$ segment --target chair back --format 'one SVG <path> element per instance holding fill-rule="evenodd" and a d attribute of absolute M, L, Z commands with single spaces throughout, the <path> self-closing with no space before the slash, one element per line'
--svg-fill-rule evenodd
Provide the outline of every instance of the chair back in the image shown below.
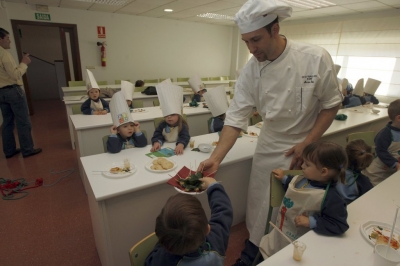
<path fill-rule="evenodd" d="M 99 86 L 102 85 L 108 85 L 108 82 L 106 81 L 97 81 L 97 83 Z"/>
<path fill-rule="evenodd" d="M 177 78 L 177 82 L 184 82 L 189 80 L 189 78 Z"/>
<path fill-rule="evenodd" d="M 159 80 L 157 79 L 144 79 L 144 81 L 143 79 L 144 83 L 159 83 Z"/>
<path fill-rule="evenodd" d="M 68 86 L 71 87 L 86 86 L 86 81 L 68 81 Z"/>
<path fill-rule="evenodd" d="M 228 76 L 221 76 L 220 79 L 223 80 L 230 80 L 230 77 Z"/>
<path fill-rule="evenodd" d="M 160 102 L 159 99 L 155 99 L 154 101 L 153 99 L 153 106 L 160 106 Z"/>
<path fill-rule="evenodd" d="M 77 114 L 82 114 L 81 108 L 81 104 L 76 104 L 72 105 L 72 112 L 74 115 Z"/>
<path fill-rule="evenodd" d="M 375 141 L 374 143 L 375 133 L 372 131 L 368 131 L 366 132 L 359 132 L 348 134 L 347 138 L 347 142 L 349 142 L 358 139 L 362 139 L 367 145 L 371 146 L 372 150 L 372 153 L 375 154 Z"/>
<path fill-rule="evenodd" d="M 209 78 L 207 77 L 203 78 L 200 79 L 203 81 L 209 81 Z"/>
<path fill-rule="evenodd" d="M 108 151 L 107 146 L 107 142 L 109 135 L 104 135 L 102 139 L 104 152 L 107 153 Z M 141 131 L 147 139 L 147 132 L 145 130 L 141 130 Z"/>
<path fill-rule="evenodd" d="M 209 77 L 209 80 L 212 81 L 220 81 L 221 79 L 221 77 Z"/>
<path fill-rule="evenodd" d="M 133 108 L 142 108 L 144 107 L 143 100 L 132 100 L 132 104 Z"/>
<path fill-rule="evenodd" d="M 234 97 L 234 93 L 230 93 L 230 99 L 233 99 Z"/>
<path fill-rule="evenodd" d="M 161 82 L 167 79 L 169 79 L 167 78 L 160 78 L 159 81 Z M 173 78 L 172 78 L 168 78 L 171 80 L 171 82 L 173 82 Z"/>
<path fill-rule="evenodd" d="M 134 92 L 142 92 L 147 88 L 143 86 L 141 87 L 136 87 L 134 88 Z"/>
<path fill-rule="evenodd" d="M 158 239 L 154 231 L 153 233 L 147 236 L 141 240 L 132 247 L 129 252 L 130 262 L 131 260 L 131 266 L 143 266 L 145 265 L 145 261 L 147 257 L 154 248 L 158 241 Z"/>
<path fill-rule="evenodd" d="M 234 81 L 229 81 L 228 87 L 234 87 L 236 82 Z"/>
<path fill-rule="evenodd" d="M 255 116 L 254 114 L 253 116 L 251 116 L 250 120 L 250 124 L 253 125 L 254 125 L 262 121 L 262 117 L 259 115 Z"/>

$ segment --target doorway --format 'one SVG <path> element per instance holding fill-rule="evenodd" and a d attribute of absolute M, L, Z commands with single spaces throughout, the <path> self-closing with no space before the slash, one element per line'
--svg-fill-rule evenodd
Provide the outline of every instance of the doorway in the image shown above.
<path fill-rule="evenodd" d="M 82 80 L 82 76 L 78 41 L 77 28 L 76 24 L 49 23 L 16 20 L 11 20 L 12 27 L 19 60 L 21 60 L 24 52 L 31 54 L 31 62 L 27 74 L 23 76 L 24 85 L 30 114 L 34 114 L 32 100 L 45 99 L 62 98 L 62 94 L 61 87 L 66 86 L 68 81 L 73 80 Z"/>

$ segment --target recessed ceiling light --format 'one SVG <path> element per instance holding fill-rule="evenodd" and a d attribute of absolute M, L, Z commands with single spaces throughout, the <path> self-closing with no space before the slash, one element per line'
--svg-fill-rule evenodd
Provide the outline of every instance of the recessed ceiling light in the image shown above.
<path fill-rule="evenodd" d="M 309 9 L 314 9 L 327 7 L 331 6 L 335 6 L 337 4 L 322 0 L 283 0 L 281 1 L 285 2 L 291 6 L 300 7 L 300 8 Z"/>
<path fill-rule="evenodd" d="M 198 17 L 214 19 L 223 20 L 234 20 L 234 18 L 235 17 L 226 15 L 211 13 L 203 13 L 205 14 L 201 14 L 197 15 Z"/>
<path fill-rule="evenodd" d="M 164 9 L 165 12 L 173 12 L 173 10 L 171 9 Z"/>
<path fill-rule="evenodd" d="M 123 6 L 131 2 L 133 0 L 76 0 L 74 1 L 86 2 L 98 4 L 109 5 L 119 6 Z"/>

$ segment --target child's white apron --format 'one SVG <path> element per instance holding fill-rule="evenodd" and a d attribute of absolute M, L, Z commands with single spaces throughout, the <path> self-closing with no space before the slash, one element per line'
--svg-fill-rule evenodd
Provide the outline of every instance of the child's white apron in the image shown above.
<path fill-rule="evenodd" d="M 177 126 L 175 127 L 169 127 L 170 131 L 171 132 L 166 132 L 166 128 L 164 128 L 162 134 L 167 142 L 176 142 L 178 139 L 179 131 L 178 133 L 179 127 Z"/>
<path fill-rule="evenodd" d="M 100 111 L 104 110 L 101 100 L 100 100 L 97 102 L 96 102 L 92 100 L 91 99 L 91 103 L 90 107 L 91 109 L 96 111 Z"/>

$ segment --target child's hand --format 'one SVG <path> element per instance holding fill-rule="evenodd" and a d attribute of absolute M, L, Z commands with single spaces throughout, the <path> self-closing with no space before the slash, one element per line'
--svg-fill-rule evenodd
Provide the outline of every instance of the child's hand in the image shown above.
<path fill-rule="evenodd" d="M 117 132 L 117 128 L 114 124 L 112 127 L 111 125 L 110 132 L 111 134 L 115 134 L 116 136 Z"/>
<path fill-rule="evenodd" d="M 183 154 L 184 145 L 181 143 L 180 143 L 176 146 L 175 150 L 175 154 L 177 155 L 179 155 Z"/>
<path fill-rule="evenodd" d="M 212 184 L 217 182 L 214 178 L 208 177 L 206 178 L 201 178 L 198 180 L 202 181 L 202 188 L 205 190 L 206 189 Z"/>
<path fill-rule="evenodd" d="M 399 171 L 400 169 L 400 163 L 397 163 L 396 166 L 397 171 Z"/>
<path fill-rule="evenodd" d="M 296 216 L 295 219 L 295 223 L 296 227 L 300 227 L 300 226 L 304 227 L 308 227 L 310 226 L 309 219 L 308 217 L 302 215 L 300 216 Z"/>
<path fill-rule="evenodd" d="M 93 111 L 93 115 L 99 115 L 99 111 Z"/>
<path fill-rule="evenodd" d="M 154 142 L 152 147 L 150 151 L 152 152 L 160 150 L 161 146 L 159 142 L 157 141 L 155 142 Z"/>
<path fill-rule="evenodd" d="M 273 170 L 272 171 L 273 175 L 274 173 L 275 178 L 279 179 L 277 180 L 282 180 L 284 177 L 284 171 L 281 169 L 275 169 Z"/>
<path fill-rule="evenodd" d="M 107 114 L 107 110 L 103 110 L 98 112 L 100 113 L 98 114 L 105 115 Z"/>
<path fill-rule="evenodd" d="M 140 126 L 139 122 L 135 122 L 134 125 L 134 131 L 135 133 L 142 132 L 140 130 Z"/>

